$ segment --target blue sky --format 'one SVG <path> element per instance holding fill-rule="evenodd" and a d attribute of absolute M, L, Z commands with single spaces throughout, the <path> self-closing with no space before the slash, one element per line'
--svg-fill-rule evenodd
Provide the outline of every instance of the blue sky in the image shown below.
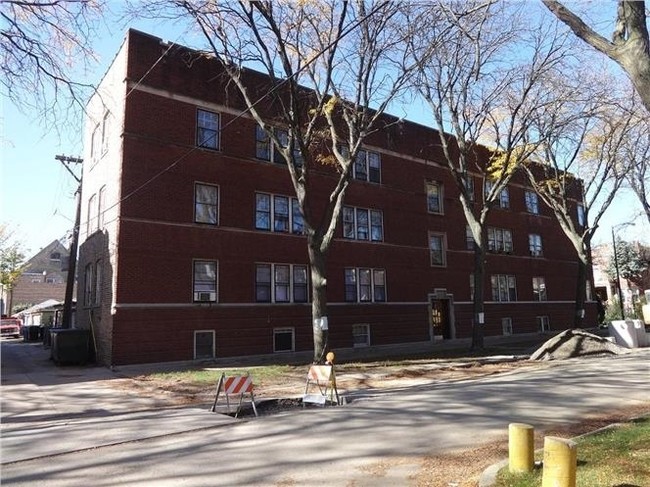
<path fill-rule="evenodd" d="M 0 122 L 0 178 L 2 185 L 0 196 L 0 221 L 9 225 L 29 257 L 55 240 L 70 234 L 73 224 L 76 206 L 74 195 L 77 185 L 74 179 L 55 158 L 58 153 L 74 156 L 83 154 L 81 135 L 82 120 L 80 116 L 77 125 L 63 128 L 61 137 L 38 120 L 37 113 L 22 113 L 4 97 L 1 101 L 2 115 Z M 635 239 L 650 243 L 650 227 L 640 212 L 640 206 L 632 195 L 623 190 L 605 216 L 596 235 L 596 243 L 611 241 L 611 225 L 634 220 L 637 224 L 621 231 L 621 237 L 628 240 Z M 122 42 L 127 25 L 111 21 L 108 16 L 94 47 L 101 60 L 83 81 L 96 82 L 101 78 Z M 170 41 L 192 44 L 192 39 L 178 26 L 167 26 L 147 21 L 141 21 L 128 25 Z M 421 114 L 409 114 L 406 118 L 426 124 Z M 120 8 L 117 2 L 114 7 Z"/>

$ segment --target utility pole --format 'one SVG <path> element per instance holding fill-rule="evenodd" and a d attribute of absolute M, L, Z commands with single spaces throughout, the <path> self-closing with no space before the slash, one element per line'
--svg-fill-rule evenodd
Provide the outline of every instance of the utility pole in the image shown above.
<path fill-rule="evenodd" d="M 72 300 L 76 275 L 76 268 L 78 241 L 80 224 L 82 179 L 75 174 L 70 168 L 70 164 L 79 164 L 83 162 L 83 158 L 58 155 L 54 158 L 63 164 L 63 165 L 78 183 L 78 187 L 76 192 L 77 202 L 76 214 L 71 243 L 67 278 L 63 312 L 62 323 L 62 328 L 71 328 L 72 320 Z"/>

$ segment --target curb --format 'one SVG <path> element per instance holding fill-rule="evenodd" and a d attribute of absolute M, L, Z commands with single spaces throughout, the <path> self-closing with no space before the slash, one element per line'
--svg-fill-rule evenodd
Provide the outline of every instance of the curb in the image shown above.
<path fill-rule="evenodd" d="M 505 459 L 486 468 L 481 474 L 479 480 L 478 487 L 492 487 L 495 485 L 498 472 L 503 468 L 508 466 L 509 462 L 509 459 Z M 645 414 L 640 416 L 632 418 L 622 423 L 620 422 L 614 423 L 584 434 L 571 438 L 571 440 L 576 440 L 611 429 L 645 418 L 650 416 Z M 543 448 L 539 448 L 533 452 L 536 454 L 543 451 Z M 535 466 L 540 465 L 541 467 L 541 462 L 535 462 Z"/>

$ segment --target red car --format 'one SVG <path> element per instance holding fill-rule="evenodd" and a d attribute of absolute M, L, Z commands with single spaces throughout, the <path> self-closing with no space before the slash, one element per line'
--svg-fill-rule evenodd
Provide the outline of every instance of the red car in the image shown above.
<path fill-rule="evenodd" d="M 3 318 L 0 322 L 0 335 L 4 337 L 5 336 L 12 336 L 18 339 L 21 335 L 22 323 L 20 319 L 14 318 Z"/>

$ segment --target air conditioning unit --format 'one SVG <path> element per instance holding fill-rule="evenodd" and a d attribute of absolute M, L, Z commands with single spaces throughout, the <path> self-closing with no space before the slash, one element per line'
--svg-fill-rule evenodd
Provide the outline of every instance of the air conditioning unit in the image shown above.
<path fill-rule="evenodd" d="M 195 293 L 195 301 L 204 302 L 209 302 L 216 301 L 216 293 L 212 292 L 197 292 L 199 293 Z"/>

